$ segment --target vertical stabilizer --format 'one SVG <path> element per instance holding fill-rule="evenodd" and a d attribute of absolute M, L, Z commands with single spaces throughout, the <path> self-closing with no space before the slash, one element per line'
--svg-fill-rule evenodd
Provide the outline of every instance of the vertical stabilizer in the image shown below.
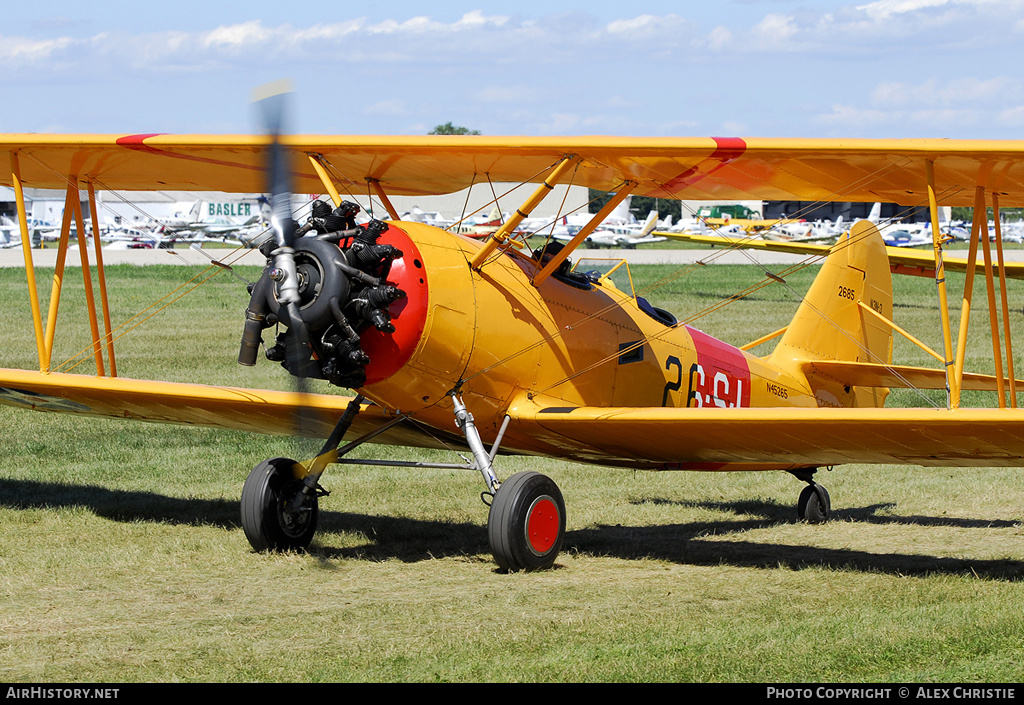
<path fill-rule="evenodd" d="M 657 216 L 658 214 L 656 210 L 652 210 L 643 224 L 640 230 L 638 237 L 646 237 L 652 233 L 657 225 Z"/>
<path fill-rule="evenodd" d="M 881 221 L 881 202 L 876 202 L 872 207 L 867 219 L 869 222 L 877 224 Z"/>
<path fill-rule="evenodd" d="M 873 315 L 872 311 L 892 321 L 892 289 L 889 263 L 884 242 L 876 226 L 868 220 L 861 220 L 840 237 L 806 295 L 791 323 L 769 360 L 799 378 L 806 378 L 820 406 L 882 406 L 889 390 L 882 388 L 856 387 L 831 375 L 815 371 L 812 362 L 819 360 L 892 364 L 892 329 Z"/>
<path fill-rule="evenodd" d="M 609 224 L 627 224 L 633 220 L 630 210 L 632 195 L 625 197 L 613 210 L 603 222 Z"/>

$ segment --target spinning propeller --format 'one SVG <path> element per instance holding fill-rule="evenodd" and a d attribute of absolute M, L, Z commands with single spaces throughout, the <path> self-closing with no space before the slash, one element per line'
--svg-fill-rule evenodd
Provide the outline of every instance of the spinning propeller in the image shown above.
<path fill-rule="evenodd" d="M 280 304 L 275 317 L 287 326 L 284 337 L 284 364 L 291 373 L 295 391 L 300 401 L 293 437 L 306 436 L 307 410 L 300 404 L 308 388 L 306 379 L 311 370 L 309 332 L 300 312 L 300 283 L 294 248 L 298 226 L 291 212 L 291 183 L 287 153 L 280 140 L 284 128 L 286 101 L 290 89 L 286 82 L 276 82 L 257 89 L 254 96 L 268 138 L 266 169 L 272 227 L 276 246 L 269 254 L 271 267 L 261 282 L 272 289 L 266 293 Z M 307 486 L 299 477 L 295 461 L 287 458 L 274 458 L 262 462 L 253 469 L 243 487 L 241 508 L 243 529 L 251 545 L 258 551 L 300 549 L 307 547 L 315 531 L 318 518 L 318 490 Z M 266 319 L 262 312 L 254 313 L 250 307 L 243 336 L 239 363 L 253 365 L 262 340 L 261 335 Z"/>
<path fill-rule="evenodd" d="M 361 347 L 361 332 L 373 330 L 380 336 L 395 332 L 388 306 L 407 294 L 387 281 L 392 261 L 403 256 L 395 246 L 377 241 L 390 227 L 377 219 L 357 227 L 358 205 L 345 201 L 335 208 L 316 200 L 311 216 L 301 228 L 292 216 L 292 191 L 288 150 L 282 144 L 288 86 L 274 83 L 260 89 L 256 100 L 268 138 L 266 171 L 274 239 L 259 247 L 269 260 L 262 276 L 252 287 L 238 361 L 248 367 L 256 363 L 264 329 L 281 323 L 287 328 L 267 351 L 267 359 L 282 363 L 291 376 L 299 401 L 291 435 L 296 438 L 313 436 L 312 411 L 303 404 L 310 378 L 324 379 L 335 385 L 355 389 L 364 386 L 370 357 Z M 317 498 L 326 493 L 317 482 L 325 467 L 336 458 L 338 445 L 359 409 L 362 398 L 357 395 L 316 456 L 310 451 L 296 451 L 299 457 L 312 459 L 301 463 L 287 458 L 273 458 L 256 466 L 244 484 L 242 496 L 242 522 L 248 539 L 256 550 L 304 549 L 312 538 L 317 522 Z"/>
<path fill-rule="evenodd" d="M 309 334 L 300 312 L 299 278 L 294 255 L 294 246 L 298 225 L 292 216 L 291 200 L 292 190 L 286 151 L 280 141 L 284 126 L 286 99 L 290 89 L 286 82 L 277 82 L 265 86 L 257 92 L 256 102 L 261 110 L 265 129 L 270 141 L 267 150 L 267 180 L 271 213 L 271 226 L 275 235 L 277 247 L 272 253 L 273 267 L 269 275 L 276 285 L 276 297 L 282 306 L 278 316 L 287 325 L 286 366 L 292 373 L 301 393 L 306 391 L 305 379 L 309 374 L 310 359 Z"/>

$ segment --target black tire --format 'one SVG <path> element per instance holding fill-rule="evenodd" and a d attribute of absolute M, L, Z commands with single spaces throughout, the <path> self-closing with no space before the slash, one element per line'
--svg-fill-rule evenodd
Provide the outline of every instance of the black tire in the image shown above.
<path fill-rule="evenodd" d="M 797 507 L 799 518 L 811 524 L 819 524 L 828 521 L 831 513 L 830 498 L 826 489 L 816 483 L 810 483 L 800 494 Z"/>
<path fill-rule="evenodd" d="M 315 494 L 305 495 L 297 512 L 292 508 L 293 500 L 302 491 L 303 483 L 295 478 L 292 469 L 296 461 L 285 458 L 272 458 L 259 463 L 250 473 L 243 486 L 241 501 L 241 515 L 243 530 L 253 549 L 260 552 L 305 550 L 309 545 L 316 531 L 318 520 L 318 499 Z"/>
<path fill-rule="evenodd" d="M 494 558 L 500 568 L 507 571 L 538 570 L 547 569 L 552 566 L 562 546 L 566 527 L 565 504 L 561 493 L 555 482 L 540 473 L 529 471 L 515 474 L 501 485 L 492 502 L 488 519 L 488 536 Z"/>

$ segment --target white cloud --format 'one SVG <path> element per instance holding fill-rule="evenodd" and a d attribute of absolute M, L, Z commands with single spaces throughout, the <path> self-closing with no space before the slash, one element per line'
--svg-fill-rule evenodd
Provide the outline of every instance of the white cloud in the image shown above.
<path fill-rule="evenodd" d="M 1019 130 L 1024 124 L 1024 108 L 1020 107 L 1024 96 L 1024 85 L 1016 78 L 1000 77 L 981 78 L 964 77 L 953 79 L 930 79 L 917 83 L 886 81 L 871 90 L 865 106 L 853 106 L 843 103 L 834 104 L 829 112 L 820 113 L 815 118 L 816 123 L 849 135 L 866 134 L 873 136 L 889 136 L 901 134 L 940 137 L 954 136 L 975 137 L 981 132 L 990 132 L 993 126 Z"/>
<path fill-rule="evenodd" d="M 660 28 L 663 18 L 645 14 L 628 20 L 616 20 L 609 23 L 606 28 L 608 32 L 614 34 L 624 33 L 628 34 Z"/>
<path fill-rule="evenodd" d="M 950 4 L 950 0 L 879 0 L 879 1 L 857 7 L 857 9 L 866 12 L 873 20 L 888 20 L 894 16 L 931 8 L 944 6 Z"/>
<path fill-rule="evenodd" d="M 728 136 L 749 134 L 749 128 L 745 123 L 731 120 L 722 123 L 717 136 Z"/>
<path fill-rule="evenodd" d="M 759 36 L 768 43 L 777 44 L 786 42 L 791 39 L 799 31 L 793 17 L 776 14 L 769 14 L 754 29 L 754 33 Z"/>
<path fill-rule="evenodd" d="M 830 113 L 821 114 L 815 117 L 816 121 L 835 127 L 852 128 L 859 130 L 865 126 L 876 126 L 885 124 L 891 120 L 892 113 L 877 109 L 837 104 L 832 106 Z"/>
<path fill-rule="evenodd" d="M 717 26 L 708 35 L 708 42 L 711 48 L 718 50 L 727 48 L 732 45 L 733 39 L 733 34 L 727 27 Z"/>
<path fill-rule="evenodd" d="M 919 84 L 911 84 L 903 82 L 886 82 L 879 85 L 871 95 L 872 103 L 896 106 L 974 106 L 984 103 L 997 103 L 1005 100 L 1008 96 L 1021 94 L 1022 88 L 1019 82 L 1005 77 L 980 78 L 966 77 L 942 81 L 933 78 Z"/>
<path fill-rule="evenodd" d="M 1024 105 L 1017 105 L 1000 110 L 995 116 L 994 121 L 1001 126 L 1008 127 L 1014 129 L 1019 133 L 1024 127 Z"/>
<path fill-rule="evenodd" d="M 58 38 L 47 40 L 32 40 L 14 37 L 0 37 L 0 62 L 22 63 L 42 61 L 53 57 L 56 53 L 73 45 L 74 41 L 69 38 Z"/>
<path fill-rule="evenodd" d="M 405 101 L 398 99 L 376 101 L 362 108 L 363 113 L 370 116 L 385 116 L 392 117 L 409 115 L 410 111 Z"/>
<path fill-rule="evenodd" d="M 983 6 L 988 6 L 1000 9 L 1010 9 L 1021 6 L 1019 0 L 876 0 L 878 1 L 859 6 L 855 9 L 864 12 L 873 19 L 881 21 L 893 19 L 898 16 L 932 10 L 936 8 L 947 8 L 968 7 L 979 8 Z"/>
<path fill-rule="evenodd" d="M 885 131 L 890 137 L 930 129 L 925 120 L 955 137 L 957 120 L 975 135 L 989 123 L 1019 130 L 1024 80 L 1017 78 L 1007 57 L 1016 56 L 1024 23 L 1024 0 L 887 0 L 815 10 L 776 0 L 694 16 L 648 12 L 593 15 L 573 12 L 530 16 L 475 10 L 459 15 L 374 16 L 296 26 L 238 16 L 239 21 L 139 33 L 117 28 L 93 36 L 71 35 L 67 26 L 43 29 L 30 38 L 0 37 L 0 78 L 14 104 L 26 104 L 30 82 L 40 111 L 31 115 L 0 106 L 2 124 L 21 123 L 23 131 L 59 120 L 61 125 L 87 116 L 46 114 L 54 94 L 66 104 L 92 99 L 97 89 L 113 98 L 132 96 L 132 109 L 115 113 L 100 131 L 119 130 L 124 119 L 147 123 L 144 132 L 240 123 L 244 108 L 229 106 L 268 78 L 292 76 L 305 130 L 402 133 L 453 119 L 489 133 L 539 133 L 715 134 L 804 135 Z M 94 81 L 87 93 L 82 76 Z M 252 129 L 247 121 L 233 130 Z"/>
<path fill-rule="evenodd" d="M 216 47 L 234 49 L 238 49 L 256 44 L 264 44 L 272 36 L 272 32 L 264 28 L 259 20 L 255 20 L 235 25 L 219 27 L 203 35 L 200 44 L 206 47 Z"/>

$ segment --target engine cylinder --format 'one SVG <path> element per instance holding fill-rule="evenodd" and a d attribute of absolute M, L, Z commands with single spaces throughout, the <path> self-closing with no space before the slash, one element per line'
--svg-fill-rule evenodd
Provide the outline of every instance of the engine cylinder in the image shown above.
<path fill-rule="evenodd" d="M 398 284 L 387 280 L 395 260 L 403 257 L 402 250 L 390 242 L 377 243 L 379 238 L 392 239 L 405 235 L 379 220 L 340 232 L 323 232 L 323 217 L 313 217 L 301 231 L 308 234 L 296 239 L 292 245 L 299 298 L 298 315 L 302 321 L 291 321 L 287 308 L 280 300 L 281 270 L 274 267 L 274 253 L 267 250 L 267 265 L 259 280 L 252 288 L 238 358 L 240 365 L 254 365 L 264 329 L 279 323 L 289 328 L 300 322 L 308 334 L 310 359 L 319 364 L 303 366 L 314 370 L 314 374 L 341 386 L 356 388 L 365 383 L 367 366 L 373 359 L 361 346 L 365 332 L 391 334 L 396 330 L 392 320 L 392 305 L 407 295 Z M 267 358 L 285 362 L 283 333 L 267 352 Z"/>

